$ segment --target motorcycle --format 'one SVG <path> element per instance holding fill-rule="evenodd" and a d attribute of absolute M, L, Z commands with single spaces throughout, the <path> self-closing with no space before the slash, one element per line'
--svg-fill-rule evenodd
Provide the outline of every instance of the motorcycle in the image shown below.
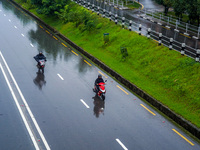
<path fill-rule="evenodd" d="M 38 71 L 39 73 L 41 69 L 43 74 L 44 73 L 45 61 L 46 60 L 42 59 L 40 60 L 39 60 L 37 65 L 38 69 Z"/>
<path fill-rule="evenodd" d="M 93 91 L 103 100 L 105 100 L 105 95 L 106 91 L 105 88 L 105 84 L 106 83 L 102 82 L 98 84 L 99 86 L 99 91 L 95 85 Z M 105 82 L 106 82 L 106 81 L 105 80 Z"/>

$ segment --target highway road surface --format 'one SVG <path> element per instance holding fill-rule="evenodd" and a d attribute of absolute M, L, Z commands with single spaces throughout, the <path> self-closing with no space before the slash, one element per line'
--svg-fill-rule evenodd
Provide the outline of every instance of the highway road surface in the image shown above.
<path fill-rule="evenodd" d="M 139 98 L 133 94 L 96 66 L 50 32 L 30 17 L 18 9 L 6 0 L 0 0 L 0 136 L 1 150 L 30 150 L 34 149 L 71 150 L 169 150 L 200 150 L 199 141 L 187 133 L 182 129 Z M 92 90 L 94 82 L 98 75 L 102 73 L 104 80 L 107 80 L 106 87 L 107 92 L 105 102 L 98 98 Z M 33 58 L 41 50 L 47 58 L 47 60 L 44 74 L 37 71 L 36 62 Z"/>

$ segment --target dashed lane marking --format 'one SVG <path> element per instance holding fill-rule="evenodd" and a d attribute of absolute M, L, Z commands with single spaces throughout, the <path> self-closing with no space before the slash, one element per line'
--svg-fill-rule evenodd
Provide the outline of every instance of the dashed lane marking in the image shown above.
<path fill-rule="evenodd" d="M 98 73 L 99 73 L 106 78 L 109 78 L 102 73 L 103 72 L 98 71 Z"/>
<path fill-rule="evenodd" d="M 120 86 L 116 85 L 118 88 L 128 95 L 129 95 L 129 93 L 122 89 Z"/>
<path fill-rule="evenodd" d="M 194 146 L 194 144 L 181 134 L 179 132 L 174 129 L 172 129 L 172 130 L 186 141 L 193 146 Z"/>
<path fill-rule="evenodd" d="M 78 54 L 72 50 L 71 52 L 78 56 Z"/>
<path fill-rule="evenodd" d="M 63 80 L 65 79 L 59 74 L 57 74 L 60 79 Z"/>
<path fill-rule="evenodd" d="M 128 148 L 126 148 L 126 146 L 118 139 L 115 140 L 121 145 L 121 146 L 124 150 L 128 150 Z"/>
<path fill-rule="evenodd" d="M 85 60 L 83 61 L 88 64 L 90 66 L 92 66 L 90 63 Z"/>
<path fill-rule="evenodd" d="M 50 32 L 46 30 L 47 33 L 50 34 Z"/>
<path fill-rule="evenodd" d="M 68 47 L 63 43 L 61 44 L 66 47 Z"/>
<path fill-rule="evenodd" d="M 140 105 L 153 115 L 155 116 L 157 114 L 154 113 L 142 104 L 140 104 Z"/>
<path fill-rule="evenodd" d="M 35 46 L 31 43 L 30 42 L 31 47 L 33 47 Z"/>
<path fill-rule="evenodd" d="M 57 40 L 59 39 L 54 36 L 53 37 L 53 38 Z"/>
<path fill-rule="evenodd" d="M 91 108 L 85 103 L 86 102 L 82 99 L 79 100 L 84 104 L 86 108 Z"/>

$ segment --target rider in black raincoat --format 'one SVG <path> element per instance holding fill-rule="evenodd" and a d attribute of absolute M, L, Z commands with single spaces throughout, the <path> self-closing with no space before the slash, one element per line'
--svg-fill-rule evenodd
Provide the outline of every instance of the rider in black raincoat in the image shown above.
<path fill-rule="evenodd" d="M 38 52 L 40 53 L 35 56 L 34 57 L 34 58 L 38 63 L 39 66 L 39 60 L 40 60 L 44 59 L 46 62 L 46 57 L 44 56 L 42 52 Z"/>
<path fill-rule="evenodd" d="M 103 82 L 104 84 L 104 81 L 101 74 L 99 74 L 97 79 L 95 81 L 95 85 L 98 91 L 99 91 L 99 83 Z"/>

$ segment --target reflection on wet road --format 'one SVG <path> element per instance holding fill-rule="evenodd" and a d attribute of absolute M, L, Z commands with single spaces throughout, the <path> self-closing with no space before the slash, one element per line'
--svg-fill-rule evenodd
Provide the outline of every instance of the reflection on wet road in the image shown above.
<path fill-rule="evenodd" d="M 105 103 L 105 101 L 104 101 L 99 97 L 96 95 L 92 98 L 94 99 L 93 103 L 94 105 L 94 109 L 93 109 L 95 117 L 98 118 L 99 118 L 99 117 L 101 114 L 104 115 Z"/>
<path fill-rule="evenodd" d="M 41 90 L 44 85 L 46 84 L 45 76 L 42 72 L 38 72 L 35 74 L 37 74 L 36 78 L 32 81 L 36 84 L 34 85 L 37 85 L 40 90 Z"/>
<path fill-rule="evenodd" d="M 16 148 L 21 149 L 36 149 L 37 145 L 41 149 L 54 149 L 58 150 L 69 149 L 94 149 L 98 150 L 103 149 L 138 149 L 151 150 L 160 149 L 164 150 L 173 149 L 179 150 L 186 149 L 200 149 L 199 143 L 188 135 L 182 130 L 145 103 L 115 81 L 91 62 L 82 56 L 68 45 L 59 39 L 52 33 L 13 6 L 7 0 L 0 0 L 0 34 L 0 49 L 20 89 L 21 93 L 17 90 L 15 85 L 7 70 L 5 73 L 12 88 L 24 116 L 34 136 L 30 136 L 27 129 L 22 121 L 22 117 L 14 104 L 13 98 L 6 83 L 1 69 L 0 76 L 0 80 L 3 90 L 0 90 L 0 101 L 1 105 L 0 114 L 5 114 L 0 116 L 4 124 L 1 128 L 2 134 L 0 134 L 0 141 L 4 150 Z M 107 91 L 105 101 L 101 101 L 92 90 L 94 82 L 100 72 L 107 81 Z M 38 73 L 36 75 L 37 70 L 35 62 L 33 58 L 39 51 L 43 52 L 47 58 L 44 74 Z M 6 70 L 4 62 L 1 57 L 0 63 Z M 38 122 L 38 126 L 34 123 L 34 119 Z M 11 137 L 3 137 L 7 133 Z M 27 103 L 23 102 L 22 94 Z M 35 140 L 35 147 L 32 146 Z M 34 116 L 29 113 L 30 110 Z"/>
<path fill-rule="evenodd" d="M 146 9 L 151 9 L 159 11 L 163 11 L 164 9 L 164 7 L 160 5 L 158 5 L 155 1 L 151 0 L 139 0 L 139 4 L 140 2 L 144 7 Z"/>

